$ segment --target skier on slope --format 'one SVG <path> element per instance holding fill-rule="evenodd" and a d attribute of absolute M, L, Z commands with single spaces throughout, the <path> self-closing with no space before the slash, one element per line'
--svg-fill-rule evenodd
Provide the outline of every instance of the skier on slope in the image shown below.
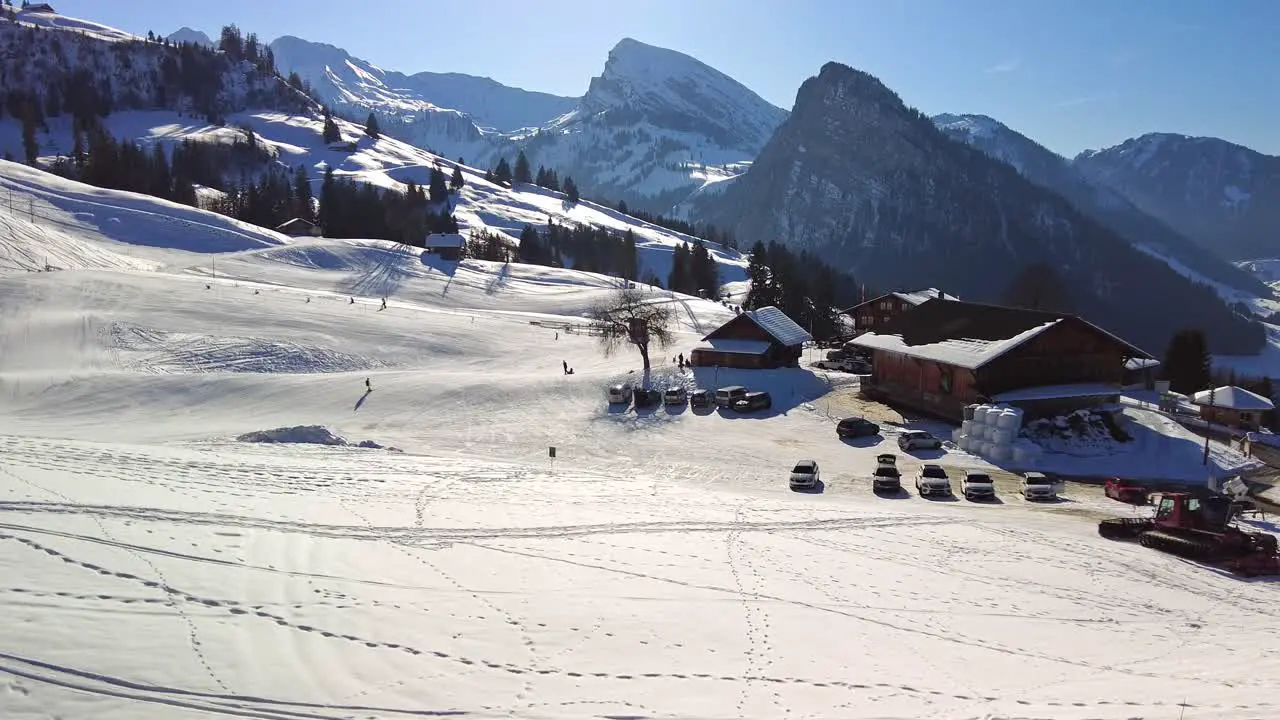
<path fill-rule="evenodd" d="M 366 390 L 367 392 L 371 392 L 372 391 L 371 382 L 370 378 L 367 377 L 365 381 L 366 386 Z"/>

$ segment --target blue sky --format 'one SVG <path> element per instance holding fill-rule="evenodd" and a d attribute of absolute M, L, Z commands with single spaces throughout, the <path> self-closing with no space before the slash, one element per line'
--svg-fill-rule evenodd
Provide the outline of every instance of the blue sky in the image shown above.
<path fill-rule="evenodd" d="M 1280 156 L 1280 2 L 1269 0 L 931 0 L 661 0 L 518 2 L 511 0 L 473 2 L 290 0 L 221 0 L 189 4 L 172 0 L 55 0 L 58 11 L 144 34 L 148 30 L 166 33 L 185 25 L 213 34 L 229 21 L 268 40 L 285 33 L 337 45 L 386 69 L 450 71 L 489 76 L 506 84 L 565 95 L 581 95 L 617 40 L 626 37 L 685 52 L 725 72 L 780 107 L 791 108 L 798 85 L 832 59 L 872 73 L 925 113 L 966 112 L 988 114 L 1064 155 L 1111 145 L 1145 132 L 1160 131 L 1220 137 Z"/>

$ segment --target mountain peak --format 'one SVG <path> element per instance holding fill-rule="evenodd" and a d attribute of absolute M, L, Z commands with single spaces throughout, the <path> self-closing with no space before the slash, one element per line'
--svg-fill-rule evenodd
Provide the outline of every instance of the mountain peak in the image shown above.
<path fill-rule="evenodd" d="M 692 57 L 676 51 L 646 44 L 631 38 L 623 38 L 613 48 L 600 75 L 593 78 L 576 114 L 577 119 L 604 115 L 619 125 L 644 122 L 674 130 L 704 135 L 726 149 L 731 148 L 755 154 L 786 116 L 786 112 L 768 103 L 736 80 Z"/>
<path fill-rule="evenodd" d="M 166 36 L 168 40 L 175 43 L 187 42 L 205 46 L 213 46 L 213 41 L 206 33 L 184 26 Z"/>

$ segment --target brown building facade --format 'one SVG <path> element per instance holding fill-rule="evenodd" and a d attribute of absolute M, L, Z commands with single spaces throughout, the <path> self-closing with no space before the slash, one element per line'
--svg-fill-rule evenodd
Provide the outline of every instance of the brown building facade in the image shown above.
<path fill-rule="evenodd" d="M 691 351 L 689 364 L 695 366 L 712 366 L 756 369 L 796 366 L 803 351 L 803 344 L 811 339 L 810 335 L 778 308 L 771 306 L 740 313 L 719 328 L 704 337 L 702 343 Z"/>
<path fill-rule="evenodd" d="M 851 318 L 854 324 L 855 335 L 867 332 L 876 332 L 904 312 L 932 299 L 958 300 L 955 296 L 949 295 L 937 289 L 931 288 L 912 292 L 893 292 L 866 301 L 841 311 L 845 315 Z"/>
<path fill-rule="evenodd" d="M 1145 352 L 1075 316 L 937 299 L 925 303 L 878 331 L 857 337 L 849 344 L 873 354 L 871 382 L 863 385 L 868 394 L 880 399 L 951 419 L 961 419 L 965 405 L 980 402 L 1003 402 L 1022 407 L 1031 416 L 1053 415 L 1111 400 L 1118 396 L 1126 362 L 1134 357 L 1150 358 Z"/>

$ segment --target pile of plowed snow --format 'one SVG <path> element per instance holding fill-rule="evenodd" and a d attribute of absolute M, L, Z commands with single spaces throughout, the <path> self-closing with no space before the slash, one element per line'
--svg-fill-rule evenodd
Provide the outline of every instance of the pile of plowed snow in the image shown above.
<path fill-rule="evenodd" d="M 251 432 L 240 435 L 237 439 L 242 442 L 261 443 L 309 444 L 380 449 L 386 449 L 399 452 L 398 448 L 389 448 L 370 440 L 350 442 L 323 426 L 317 425 L 278 428 Z"/>

